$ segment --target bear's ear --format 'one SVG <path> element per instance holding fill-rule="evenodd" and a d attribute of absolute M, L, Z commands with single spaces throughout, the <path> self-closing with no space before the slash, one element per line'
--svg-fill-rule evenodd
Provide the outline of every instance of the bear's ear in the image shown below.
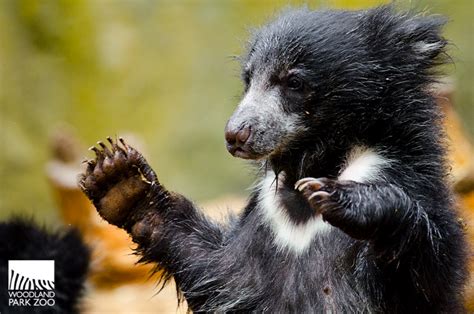
<path fill-rule="evenodd" d="M 399 40 L 408 46 L 410 50 L 414 53 L 416 57 L 427 61 L 436 59 L 444 50 L 445 46 L 447 45 L 447 41 L 441 36 L 442 29 L 447 20 L 439 16 L 402 16 L 399 24 L 395 31 L 399 37 Z"/>
<path fill-rule="evenodd" d="M 367 22 L 372 30 L 376 37 L 372 41 L 376 43 L 390 48 L 394 54 L 404 54 L 398 56 L 409 60 L 406 61 L 423 61 L 428 66 L 443 52 L 447 42 L 441 35 L 442 29 L 447 20 L 440 16 L 424 16 L 420 14 L 402 13 L 397 13 L 393 5 L 388 5 L 369 10 Z"/>

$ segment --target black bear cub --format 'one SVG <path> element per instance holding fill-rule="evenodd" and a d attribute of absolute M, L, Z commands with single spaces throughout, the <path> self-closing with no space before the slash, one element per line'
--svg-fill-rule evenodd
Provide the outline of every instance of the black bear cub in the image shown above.
<path fill-rule="evenodd" d="M 129 232 L 137 244 L 143 261 L 155 262 L 166 271 L 165 280 L 172 276 L 193 311 L 236 311 L 363 313 L 373 312 L 396 313 L 452 313 L 462 311 L 462 288 L 466 277 L 465 240 L 455 212 L 445 164 L 445 146 L 439 109 L 429 90 L 436 74 L 434 67 L 442 63 L 446 41 L 439 35 L 444 21 L 436 17 L 396 13 L 390 5 L 365 11 L 311 10 L 305 9 L 289 10 L 255 33 L 242 60 L 242 76 L 245 88 L 241 102 L 227 124 L 225 134 L 228 151 L 236 157 L 254 160 L 259 168 L 260 179 L 242 213 L 225 225 L 216 224 L 207 218 L 186 198 L 165 188 L 140 153 L 121 140 L 93 147 L 97 158 L 89 161 L 86 173 L 81 177 L 80 184 L 103 218 Z"/>

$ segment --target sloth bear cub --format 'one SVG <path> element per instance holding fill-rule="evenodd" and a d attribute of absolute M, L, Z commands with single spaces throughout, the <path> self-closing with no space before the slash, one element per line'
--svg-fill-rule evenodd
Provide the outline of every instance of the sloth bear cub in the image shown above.
<path fill-rule="evenodd" d="M 90 257 L 90 250 L 83 241 L 77 230 L 71 229 L 60 229 L 54 232 L 40 226 L 30 219 L 14 217 L 0 223 L 0 313 L 20 314 L 24 313 L 33 314 L 58 314 L 65 313 L 70 314 L 81 313 L 81 302 L 85 292 L 85 283 L 89 269 Z M 54 284 L 54 305 L 50 306 L 35 305 L 35 298 L 29 299 L 29 306 L 14 306 L 9 303 L 9 260 L 54 260 L 55 279 Z M 27 282 L 20 279 L 19 284 Z M 22 298 L 11 298 L 16 301 Z"/>
<path fill-rule="evenodd" d="M 156 263 L 165 270 L 165 281 L 172 276 L 193 311 L 237 311 L 363 313 L 369 312 L 400 313 L 450 313 L 462 311 L 462 287 L 466 277 L 464 236 L 453 207 L 453 199 L 447 178 L 444 136 L 440 123 L 440 111 L 428 89 L 435 79 L 433 67 L 442 63 L 446 42 L 440 34 L 443 21 L 436 17 L 396 13 L 390 5 L 364 11 L 313 11 L 306 9 L 289 10 L 255 33 L 242 60 L 242 75 L 245 88 L 242 100 L 226 125 L 225 136 L 229 152 L 236 157 L 254 160 L 259 169 L 259 181 L 242 213 L 225 225 L 216 224 L 207 218 L 186 198 L 165 188 L 142 156 L 122 139 L 93 147 L 96 155 L 81 178 L 80 185 L 105 220 L 128 231 L 137 245 L 143 261 Z"/>

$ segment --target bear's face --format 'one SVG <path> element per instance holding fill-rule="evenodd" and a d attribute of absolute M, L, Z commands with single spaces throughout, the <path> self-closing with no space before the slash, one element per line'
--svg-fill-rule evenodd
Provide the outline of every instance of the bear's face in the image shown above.
<path fill-rule="evenodd" d="M 242 76 L 245 88 L 242 100 L 226 125 L 227 148 L 232 155 L 247 159 L 261 159 L 285 153 L 308 146 L 315 147 L 320 143 L 339 143 L 364 139 L 372 124 L 403 110 L 392 100 L 414 94 L 406 92 L 420 85 L 426 85 L 430 76 L 428 69 L 432 66 L 445 45 L 445 41 L 438 35 L 443 20 L 429 18 L 425 19 L 392 15 L 390 6 L 366 11 L 310 11 L 306 9 L 290 10 L 256 32 L 243 59 Z"/>
<path fill-rule="evenodd" d="M 310 130 L 318 128 L 313 118 L 320 116 L 325 107 L 332 108 L 324 98 L 330 88 L 334 89 L 335 84 L 341 84 L 332 76 L 335 64 L 345 64 L 337 61 L 349 57 L 354 58 L 355 46 L 351 54 L 345 50 L 339 51 L 336 47 L 341 40 L 342 24 L 336 30 L 327 28 L 329 24 L 335 24 L 336 20 L 330 15 L 321 15 L 320 22 L 314 19 L 318 13 L 304 10 L 289 11 L 273 22 L 262 28 L 255 34 L 243 63 L 242 77 L 245 88 L 242 99 L 226 126 L 227 147 L 230 153 L 237 157 L 248 159 L 259 159 L 283 152 L 291 148 L 292 144 L 314 133 Z M 330 118 L 325 113 L 325 118 Z"/>
<path fill-rule="evenodd" d="M 307 88 L 297 69 L 276 73 L 262 69 L 252 74 L 250 79 L 246 80 L 246 91 L 240 103 L 227 124 L 226 129 L 227 148 L 234 156 L 249 159 L 259 159 L 268 155 L 282 147 L 296 135 L 304 130 L 298 110 L 304 104 Z M 245 75 L 250 77 L 250 73 Z"/>

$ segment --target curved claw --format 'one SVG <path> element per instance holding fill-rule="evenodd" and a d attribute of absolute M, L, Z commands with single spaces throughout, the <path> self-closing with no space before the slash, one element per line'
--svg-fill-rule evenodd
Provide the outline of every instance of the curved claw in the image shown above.
<path fill-rule="evenodd" d="M 91 170 L 95 167 L 96 163 L 95 161 L 87 158 L 85 158 L 82 160 L 82 164 L 87 164 L 87 169 L 89 169 L 89 171 L 93 171 Z"/>
<path fill-rule="evenodd" d="M 80 178 L 77 183 L 81 190 L 85 191 L 87 190 L 84 184 L 84 179 L 82 178 Z"/>
<path fill-rule="evenodd" d="M 305 177 L 307 178 L 303 178 L 299 180 L 295 183 L 294 188 L 300 190 L 300 186 L 307 183 L 308 182 L 309 182 L 315 178 L 309 177 Z"/>
<path fill-rule="evenodd" d="M 120 151 L 125 153 L 124 149 L 120 146 L 118 144 L 119 142 L 116 136 L 115 135 L 115 140 L 110 136 L 105 137 L 110 144 L 113 152 Z"/>
<path fill-rule="evenodd" d="M 120 146 L 118 145 L 118 141 L 116 137 L 114 142 L 114 140 L 112 137 L 108 136 L 106 138 L 109 143 L 110 143 L 112 150 L 112 155 L 113 153 L 115 157 L 115 154 L 120 153 L 124 153 L 126 156 L 126 153 L 124 149 Z"/>
<path fill-rule="evenodd" d="M 309 202 L 310 201 L 313 199 L 316 201 L 320 201 L 328 199 L 331 195 L 331 194 L 325 191 L 319 191 L 312 193 L 308 198 Z"/>
<path fill-rule="evenodd" d="M 130 148 L 127 143 L 126 143 L 122 137 L 119 137 L 118 142 L 120 142 L 122 146 L 121 146 L 117 144 L 116 145 L 119 150 L 127 156 L 130 149 Z"/>
<path fill-rule="evenodd" d="M 304 190 L 308 185 L 315 185 L 315 189 L 319 189 L 325 185 L 325 184 L 323 181 L 323 180 L 310 177 L 306 178 L 305 178 L 298 180 L 295 184 L 295 189 L 299 190 L 300 192 Z"/>
<path fill-rule="evenodd" d="M 100 146 L 107 157 L 112 157 L 113 155 L 113 154 L 105 144 L 101 141 L 100 141 L 96 143 Z"/>
<path fill-rule="evenodd" d="M 115 141 L 114 143 L 113 139 L 109 136 L 106 137 L 107 140 L 111 145 L 113 148 L 115 145 Z"/>
<path fill-rule="evenodd" d="M 89 148 L 90 151 L 94 151 L 94 154 L 95 152 L 97 158 L 103 158 L 104 156 L 103 152 L 96 147 L 94 146 L 93 146 Z"/>
<path fill-rule="evenodd" d="M 128 151 L 129 147 L 128 145 L 122 137 L 119 137 L 119 140 L 122 145 L 123 145 Z"/>

